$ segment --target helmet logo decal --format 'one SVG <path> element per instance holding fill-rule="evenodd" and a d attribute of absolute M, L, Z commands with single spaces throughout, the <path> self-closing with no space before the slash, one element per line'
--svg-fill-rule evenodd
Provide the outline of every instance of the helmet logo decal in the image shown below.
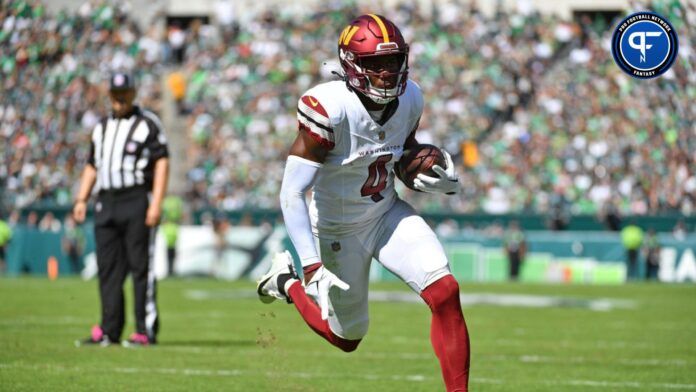
<path fill-rule="evenodd" d="M 341 45 L 344 38 L 346 34 L 350 28 L 351 26 L 349 25 L 344 28 L 339 37 L 338 44 Z"/>
<path fill-rule="evenodd" d="M 367 14 L 375 20 L 379 27 L 383 37 L 384 41 L 384 43 L 386 43 L 390 42 L 388 33 L 385 25 L 381 18 L 374 14 Z"/>
<path fill-rule="evenodd" d="M 344 29 L 339 38 L 339 46 L 342 42 L 343 45 L 348 45 L 353 36 L 356 34 L 359 29 L 359 26 L 351 26 L 349 25 Z"/>

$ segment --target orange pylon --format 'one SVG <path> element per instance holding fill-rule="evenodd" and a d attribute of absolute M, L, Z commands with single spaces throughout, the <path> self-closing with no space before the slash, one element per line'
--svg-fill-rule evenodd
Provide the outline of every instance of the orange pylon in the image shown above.
<path fill-rule="evenodd" d="M 59 274 L 59 269 L 58 262 L 55 256 L 50 256 L 47 261 L 47 273 L 48 277 L 51 281 L 56 280 Z"/>

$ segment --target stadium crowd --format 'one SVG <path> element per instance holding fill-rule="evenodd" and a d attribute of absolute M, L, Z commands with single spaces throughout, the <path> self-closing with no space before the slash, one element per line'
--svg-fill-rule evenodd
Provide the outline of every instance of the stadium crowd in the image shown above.
<path fill-rule="evenodd" d="M 680 36 L 679 58 L 669 72 L 656 80 L 633 80 L 614 65 L 609 46 L 613 26 L 588 20 L 568 21 L 521 6 L 515 10 L 487 16 L 468 5 L 437 5 L 427 17 L 406 2 L 394 10 L 376 9 L 396 21 L 410 44 L 410 73 L 423 89 L 426 105 L 418 140 L 444 147 L 455 155 L 464 192 L 456 197 L 421 196 L 398 186 L 408 200 L 424 211 L 546 212 L 563 205 L 572 213 L 597 213 L 609 207 L 630 215 L 676 211 L 690 215 L 696 206 L 696 66 L 696 5 L 670 1 L 652 3 L 652 8 L 672 21 Z M 141 102 L 156 111 L 162 108 L 160 79 L 176 69 L 186 82 L 180 109 L 188 131 L 187 201 L 193 209 L 207 207 L 229 210 L 251 207 L 276 208 L 286 151 L 296 131 L 296 102 L 301 93 L 318 82 L 334 77 L 337 32 L 348 22 L 345 15 L 357 15 L 367 10 L 351 6 L 302 14 L 270 9 L 255 18 L 209 25 L 197 23 L 159 35 L 155 25 L 144 31 L 128 16 L 128 7 L 89 2 L 75 12 L 49 15 L 39 1 L 8 1 L 0 11 L 0 73 L 3 92 L 0 103 L 0 177 L 9 206 L 20 207 L 42 201 L 69 204 L 79 164 L 88 152 L 78 149 L 105 108 L 103 78 L 111 69 L 130 69 L 139 73 Z M 472 142 L 477 148 L 462 148 L 465 141 Z"/>
<path fill-rule="evenodd" d="M 147 56 L 147 42 L 150 36 L 141 32 L 139 27 L 128 18 L 123 8 L 102 4 L 86 3 L 76 11 L 50 15 L 41 2 L 8 1 L 0 9 L 0 66 L 2 93 L 0 100 L 0 179 L 4 190 L 4 201 L 11 208 L 21 208 L 34 203 L 46 202 L 67 205 L 73 202 L 72 192 L 81 166 L 89 151 L 79 147 L 89 145 L 89 132 L 108 108 L 106 87 L 103 81 L 112 69 L 153 69 L 160 61 Z M 141 101 L 157 110 L 159 106 L 159 80 L 153 72 L 142 77 Z"/>

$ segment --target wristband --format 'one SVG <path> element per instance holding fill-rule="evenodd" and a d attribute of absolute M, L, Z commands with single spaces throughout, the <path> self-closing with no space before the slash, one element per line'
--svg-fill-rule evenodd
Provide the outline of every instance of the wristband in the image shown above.
<path fill-rule="evenodd" d="M 303 273 L 306 274 L 313 272 L 319 269 L 322 265 L 322 264 L 323 263 L 320 262 L 316 263 L 303 267 Z"/>

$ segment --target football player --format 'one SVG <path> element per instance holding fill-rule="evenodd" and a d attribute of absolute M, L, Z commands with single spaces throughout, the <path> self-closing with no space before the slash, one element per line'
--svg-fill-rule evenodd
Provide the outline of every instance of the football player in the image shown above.
<path fill-rule="evenodd" d="M 298 101 L 299 132 L 289 152 L 280 194 L 281 207 L 288 232 L 301 261 L 304 279 L 302 283 L 293 270 L 289 252 L 276 254 L 268 273 L 263 276 L 257 288 L 260 299 L 267 304 L 278 298 L 292 302 L 310 327 L 333 345 L 346 352 L 355 351 L 368 329 L 368 288 L 370 265 L 373 258 L 405 282 L 422 297 L 432 311 L 431 341 L 440 364 L 447 391 L 467 391 L 469 369 L 469 337 L 460 304 L 458 283 L 451 274 L 445 252 L 432 230 L 410 205 L 398 198 L 394 188 L 394 166 L 406 149 L 417 144 L 415 134 L 423 109 L 423 98 L 419 86 L 408 78 L 408 46 L 396 25 L 383 16 L 369 14 L 357 17 L 340 34 L 337 47 L 344 80 L 323 83 L 307 91 Z M 451 194 L 458 191 L 459 184 L 450 155 L 444 152 L 448 167 L 434 167 L 437 177 L 418 175 L 413 185 L 421 191 Z M 308 207 L 304 195 L 312 187 L 314 192 Z"/>

